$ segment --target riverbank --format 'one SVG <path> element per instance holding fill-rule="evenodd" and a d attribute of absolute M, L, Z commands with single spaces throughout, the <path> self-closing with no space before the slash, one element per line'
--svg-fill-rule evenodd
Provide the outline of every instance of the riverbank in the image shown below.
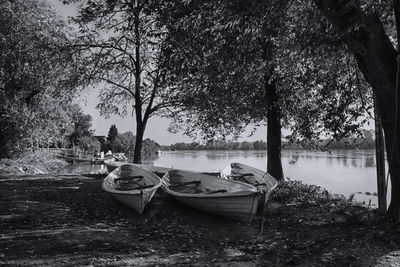
<path fill-rule="evenodd" d="M 398 249 L 400 244 L 399 234 L 393 230 L 392 225 L 380 219 L 370 209 L 352 204 L 342 199 L 316 194 L 312 188 L 305 186 L 307 193 L 291 199 L 287 197 L 296 185 L 283 186 L 274 193 L 273 198 L 265 212 L 264 233 L 259 235 L 261 222 L 260 218 L 248 224 L 232 221 L 185 207 L 159 189 L 144 215 L 140 215 L 116 201 L 112 197 L 101 190 L 101 180 L 75 175 L 59 175 L 19 176 L 8 175 L 0 177 L 0 265 L 11 266 L 40 266 L 44 265 L 69 266 L 93 265 L 100 266 L 140 265 L 217 266 L 293 265 L 310 266 L 331 266 L 335 265 L 370 266 L 376 263 L 385 267 L 389 261 L 398 259 L 394 254 Z"/>
<path fill-rule="evenodd" d="M 22 153 L 16 157 L 11 159 L 7 158 L 0 158 L 0 175 L 14 175 L 45 174 L 54 173 L 64 167 L 68 166 L 69 164 L 67 161 L 57 158 L 57 154 L 50 151 L 39 151 L 35 152 L 30 152 Z"/>

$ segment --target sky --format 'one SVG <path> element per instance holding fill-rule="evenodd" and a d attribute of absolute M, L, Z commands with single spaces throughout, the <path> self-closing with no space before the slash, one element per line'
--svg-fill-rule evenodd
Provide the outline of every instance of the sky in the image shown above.
<path fill-rule="evenodd" d="M 77 101 L 82 108 L 83 112 L 91 115 L 93 119 L 92 123 L 92 127 L 95 131 L 95 135 L 107 135 L 111 124 L 115 124 L 119 132 L 122 133 L 128 131 L 135 133 L 136 124 L 134 117 L 130 114 L 123 118 L 116 116 L 112 116 L 107 119 L 101 116 L 96 107 L 98 100 L 97 96 L 98 88 L 94 88 L 92 89 L 87 89 L 83 91 Z M 167 145 L 179 142 L 187 142 L 185 143 L 195 141 L 181 133 L 173 134 L 168 131 L 170 120 L 166 118 L 156 117 L 151 117 L 148 122 L 145 133 L 145 138 L 150 138 L 162 145 Z M 68 16 L 72 16 L 76 15 L 76 5 L 64 5 L 60 0 L 47 0 L 57 11 L 63 18 L 67 20 Z M 250 126 L 242 135 L 239 139 L 239 141 L 246 141 L 266 140 L 266 127 L 264 126 L 258 127 L 251 137 L 249 136 L 253 128 Z"/>

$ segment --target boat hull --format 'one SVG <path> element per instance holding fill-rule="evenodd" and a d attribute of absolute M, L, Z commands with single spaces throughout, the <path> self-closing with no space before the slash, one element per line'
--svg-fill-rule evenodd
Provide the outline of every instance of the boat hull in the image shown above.
<path fill-rule="evenodd" d="M 258 208 L 259 199 L 261 195 L 253 194 L 254 195 L 231 197 L 201 198 L 189 197 L 191 198 L 175 196 L 173 197 L 187 206 L 209 213 L 225 217 L 231 219 L 243 222 L 251 222 L 254 218 L 257 212 Z"/>
<path fill-rule="evenodd" d="M 236 181 L 225 180 L 212 176 L 199 173 L 192 173 L 187 171 L 177 170 L 167 171 L 164 176 L 162 188 L 180 202 L 190 207 L 213 214 L 244 222 L 249 222 L 253 220 L 257 212 L 260 199 L 263 195 L 254 186 Z M 177 182 L 185 183 L 189 183 L 192 181 L 200 181 L 201 186 L 204 190 L 209 189 L 210 192 L 205 191 L 200 193 L 186 193 L 178 192 L 170 188 L 170 186 Z M 224 192 L 212 193 L 212 190 L 224 190 Z M 173 176 L 178 177 L 179 181 L 174 179 Z"/>
<path fill-rule="evenodd" d="M 114 198 L 120 202 L 135 210 L 136 211 L 141 214 L 144 210 L 146 206 L 150 201 L 153 197 L 156 191 L 155 189 L 154 191 L 141 194 L 128 194 L 110 193 L 112 196 Z"/>
<path fill-rule="evenodd" d="M 152 173 L 137 167 L 129 165 L 123 165 L 113 170 L 104 180 L 102 186 L 103 190 L 111 194 L 112 197 L 136 211 L 141 214 L 144 210 L 146 206 L 151 200 L 155 194 L 157 189 L 161 186 L 162 181 L 158 176 Z M 117 178 L 121 179 L 123 171 L 128 169 L 129 173 L 128 177 L 136 177 L 140 176 L 142 178 L 139 179 L 141 184 L 135 183 L 136 188 L 142 188 L 140 189 L 134 189 L 122 190 L 118 186 Z"/>

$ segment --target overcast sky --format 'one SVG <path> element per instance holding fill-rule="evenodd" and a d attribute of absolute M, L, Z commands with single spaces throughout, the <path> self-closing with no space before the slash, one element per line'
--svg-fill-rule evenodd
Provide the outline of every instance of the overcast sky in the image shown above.
<path fill-rule="evenodd" d="M 106 119 L 100 115 L 99 111 L 95 108 L 98 102 L 96 89 L 88 90 L 90 89 L 84 91 L 80 97 L 79 102 L 84 112 L 91 115 L 93 118 L 93 126 L 96 135 L 107 135 L 111 124 L 116 124 L 117 129 L 121 133 L 128 131 L 135 133 L 135 129 L 136 125 L 134 117 L 130 114 L 124 118 L 116 116 Z M 168 131 L 169 119 L 157 117 L 152 117 L 148 122 L 145 133 L 145 138 L 150 138 L 163 145 L 166 145 L 178 142 L 192 142 L 192 139 L 182 134 L 173 134 Z M 70 16 L 74 16 L 76 13 L 76 5 L 63 5 L 61 1 L 57 0 L 46 0 L 52 4 L 61 15 L 66 19 Z M 266 140 L 266 127 L 259 127 L 255 133 L 250 137 L 248 137 L 253 127 L 249 127 L 249 130 L 245 132 L 239 140 L 240 141 L 249 140 L 247 141 Z"/>

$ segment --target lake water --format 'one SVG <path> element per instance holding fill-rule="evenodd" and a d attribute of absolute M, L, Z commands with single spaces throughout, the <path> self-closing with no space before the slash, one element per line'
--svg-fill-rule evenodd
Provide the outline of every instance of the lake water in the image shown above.
<path fill-rule="evenodd" d="M 368 203 L 371 198 L 372 204 L 376 204 L 377 200 L 374 196 L 365 195 L 366 192 L 372 193 L 377 192 L 375 150 L 332 150 L 328 152 L 301 150 L 284 150 L 282 153 L 282 162 L 284 171 L 284 175 L 292 180 L 299 180 L 307 183 L 321 186 L 334 193 L 344 194 L 347 198 L 353 192 L 356 196 L 357 200 Z M 239 162 L 253 166 L 262 170 L 266 169 L 267 163 L 265 151 L 166 151 L 161 154 L 157 160 L 146 163 L 160 166 L 199 171 L 217 171 L 221 170 L 231 162 Z M 361 192 L 365 194 L 357 194 Z"/>

